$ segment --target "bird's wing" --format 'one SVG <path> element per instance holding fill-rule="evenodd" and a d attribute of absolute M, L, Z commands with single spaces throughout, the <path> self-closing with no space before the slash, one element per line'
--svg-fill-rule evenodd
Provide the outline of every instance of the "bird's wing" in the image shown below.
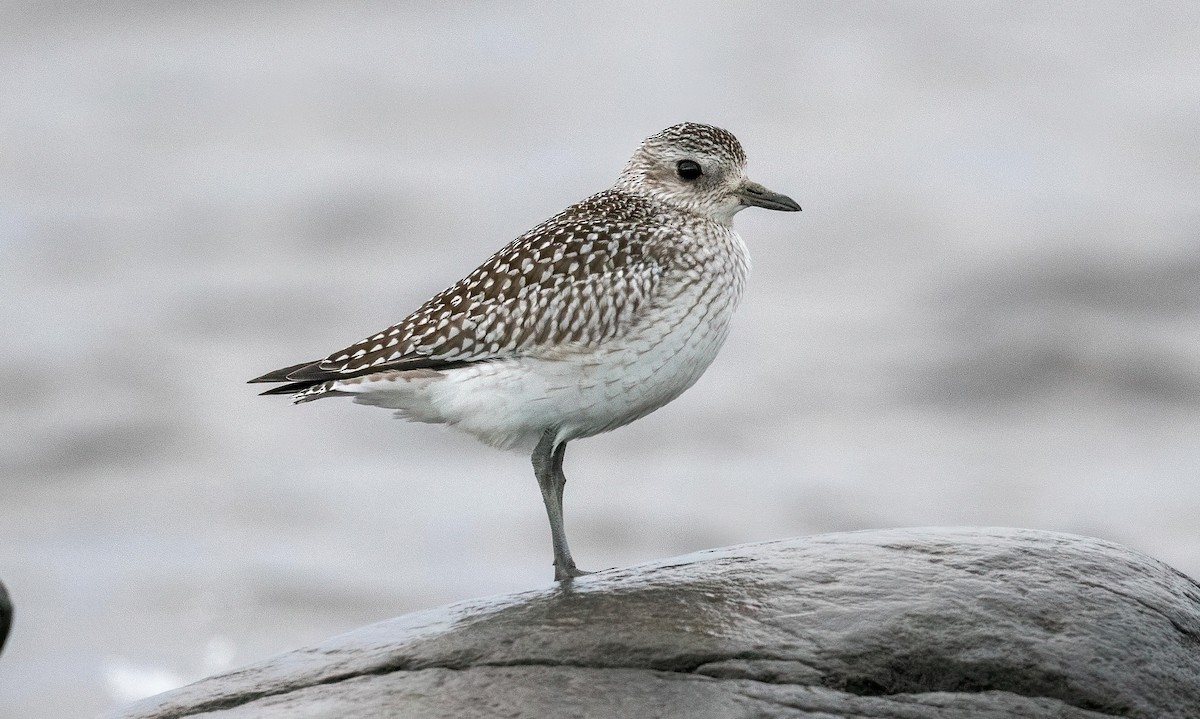
<path fill-rule="evenodd" d="M 654 236 L 661 231 L 643 211 L 613 219 L 611 203 L 599 206 L 603 213 L 587 211 L 598 195 L 555 216 L 506 246 L 465 278 L 426 302 L 401 322 L 315 362 L 304 363 L 272 372 L 251 382 L 299 382 L 305 384 L 392 370 L 443 369 L 534 352 L 546 346 L 591 346 L 628 330 L 637 320 L 639 312 L 654 297 L 669 259 L 656 254 Z"/>

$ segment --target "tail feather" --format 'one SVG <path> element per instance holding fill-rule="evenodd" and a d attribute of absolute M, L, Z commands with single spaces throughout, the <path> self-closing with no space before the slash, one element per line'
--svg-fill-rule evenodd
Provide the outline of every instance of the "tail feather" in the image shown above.
<path fill-rule="evenodd" d="M 329 360 L 303 362 L 295 365 L 278 369 L 248 381 L 248 383 L 283 383 L 260 393 L 260 395 L 293 395 L 293 401 L 299 403 L 330 396 L 344 396 L 356 394 L 332 389 L 335 382 L 383 372 L 402 373 L 415 377 L 420 376 L 438 375 L 440 371 L 459 368 L 488 361 L 475 362 L 469 361 L 431 361 L 424 357 L 411 360 L 362 368 L 347 372 L 322 368 L 322 364 Z"/>
<path fill-rule="evenodd" d="M 293 401 L 297 403 L 309 401 L 327 396 L 332 396 L 344 394 L 329 388 L 331 384 L 327 378 L 319 379 L 303 379 L 291 376 L 304 370 L 312 371 L 320 363 L 310 361 L 279 369 L 250 380 L 249 383 L 257 383 L 278 382 L 285 383 L 260 393 L 260 395 L 293 395 Z"/>
<path fill-rule="evenodd" d="M 306 390 L 323 383 L 319 381 L 310 381 L 308 382 L 295 382 L 274 387 L 260 393 L 260 396 L 267 395 L 280 395 L 297 393 Z"/>
<path fill-rule="evenodd" d="M 275 370 L 256 378 L 249 380 L 247 383 L 289 382 L 293 379 L 289 376 L 300 370 L 319 364 L 319 361 L 307 361 L 291 366 Z M 279 394 L 283 388 L 276 388 L 262 394 Z"/>

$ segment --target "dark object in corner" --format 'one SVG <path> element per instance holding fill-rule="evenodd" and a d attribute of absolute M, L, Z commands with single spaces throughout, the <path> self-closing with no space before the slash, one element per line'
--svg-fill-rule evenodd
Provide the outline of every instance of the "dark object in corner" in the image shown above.
<path fill-rule="evenodd" d="M 6 639 L 12 623 L 13 607 L 6 590 L 2 582 L 0 582 L 0 652 L 2 652 Z"/>

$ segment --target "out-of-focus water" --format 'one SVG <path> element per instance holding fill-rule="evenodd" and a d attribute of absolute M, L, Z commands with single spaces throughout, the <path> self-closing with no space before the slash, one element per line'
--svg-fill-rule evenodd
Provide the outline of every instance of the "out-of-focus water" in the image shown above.
<path fill-rule="evenodd" d="M 385 412 L 332 400 L 294 408 L 242 383 L 264 371 L 330 352 L 390 324 L 534 223 L 611 182 L 641 138 L 685 118 L 729 127 L 748 149 L 752 177 L 802 203 L 802 215 L 747 211 L 737 219 L 757 266 L 728 346 L 700 384 L 667 409 L 621 431 L 570 446 L 566 514 L 575 555 L 584 568 L 621 565 L 719 545 L 828 531 L 911 525 L 1008 525 L 1073 531 L 1120 541 L 1200 576 L 1200 10 L 1189 4 L 1002 4 L 686 3 L 445 7 L 410 3 L 23 3 L 0 7 L 0 394 L 0 573 L 18 609 L 0 671 L 0 717 L 32 719 L 93 714 L 154 691 L 410 610 L 547 583 L 551 575 L 549 534 L 527 457 L 500 453 L 434 427 L 400 424 Z"/>

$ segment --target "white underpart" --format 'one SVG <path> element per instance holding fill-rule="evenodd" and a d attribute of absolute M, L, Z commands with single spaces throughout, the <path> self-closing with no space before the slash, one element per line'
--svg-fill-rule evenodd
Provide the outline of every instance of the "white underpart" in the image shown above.
<path fill-rule="evenodd" d="M 710 365 L 728 335 L 730 321 L 742 295 L 749 268 L 749 256 L 743 241 L 733 230 L 723 226 L 696 249 L 705 259 L 693 268 L 664 276 L 661 291 L 630 326 L 598 347 L 567 345 L 540 348 L 521 355 L 452 369 L 380 373 L 333 383 L 329 389 L 354 395 L 357 403 L 396 409 L 398 416 L 414 421 L 446 424 L 499 448 L 531 449 L 547 429 L 556 428 L 558 442 L 596 435 L 623 426 L 669 403 L 692 385 Z"/>

